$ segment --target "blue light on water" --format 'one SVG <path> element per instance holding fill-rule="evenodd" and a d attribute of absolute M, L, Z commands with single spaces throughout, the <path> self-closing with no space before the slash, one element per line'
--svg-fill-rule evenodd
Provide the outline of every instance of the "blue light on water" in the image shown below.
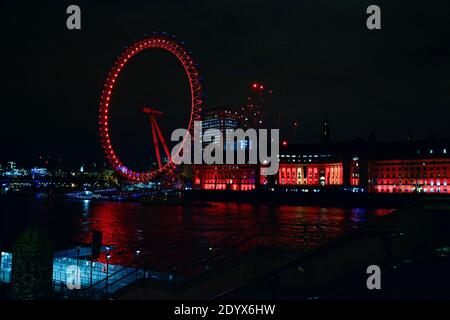
<path fill-rule="evenodd" d="M 366 209 L 362 208 L 356 208 L 352 209 L 352 214 L 350 218 L 352 221 L 357 222 L 365 222 L 366 220 Z"/>

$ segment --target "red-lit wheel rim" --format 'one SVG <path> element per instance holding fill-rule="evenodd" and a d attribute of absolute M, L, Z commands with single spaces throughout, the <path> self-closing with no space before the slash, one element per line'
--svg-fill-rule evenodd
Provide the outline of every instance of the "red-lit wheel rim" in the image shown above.
<path fill-rule="evenodd" d="M 126 49 L 115 62 L 108 75 L 101 96 L 99 114 L 99 127 L 101 142 L 107 159 L 112 168 L 123 177 L 132 181 L 141 182 L 147 182 L 162 174 L 172 174 L 175 166 L 171 158 L 167 164 L 156 170 L 148 172 L 136 172 L 126 167 L 117 156 L 112 146 L 109 131 L 109 113 L 111 102 L 111 97 L 120 72 L 131 58 L 140 52 L 146 49 L 155 48 L 163 49 L 175 55 L 182 64 L 188 77 L 191 95 L 191 107 L 190 118 L 187 129 L 190 133 L 193 126 L 193 121 L 200 120 L 200 116 L 202 101 L 202 93 L 200 77 L 194 61 L 183 46 L 172 38 L 157 35 L 159 36 L 152 36 L 136 42 Z M 187 136 L 183 140 L 187 142 Z"/>

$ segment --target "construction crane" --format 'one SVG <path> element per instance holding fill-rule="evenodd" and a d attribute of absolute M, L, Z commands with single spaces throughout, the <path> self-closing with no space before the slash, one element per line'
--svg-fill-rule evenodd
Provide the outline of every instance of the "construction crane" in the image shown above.
<path fill-rule="evenodd" d="M 250 93 L 247 99 L 246 105 L 241 108 L 240 121 L 244 128 L 260 128 L 264 126 L 265 122 L 265 117 L 269 108 L 271 100 L 272 90 L 268 89 L 267 87 L 260 83 L 255 82 L 250 85 Z"/>

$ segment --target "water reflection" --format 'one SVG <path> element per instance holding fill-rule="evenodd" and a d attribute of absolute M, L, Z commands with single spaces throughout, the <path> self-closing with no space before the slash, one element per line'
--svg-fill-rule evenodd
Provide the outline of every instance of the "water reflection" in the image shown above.
<path fill-rule="evenodd" d="M 392 211 L 387 209 L 368 210 L 361 208 L 352 209 L 290 206 L 274 206 L 231 203 L 216 203 L 214 207 L 170 206 L 147 206 L 139 203 L 121 202 L 71 201 L 56 200 L 50 203 L 35 202 L 27 205 L 25 211 L 33 212 L 33 216 L 45 226 L 59 245 L 67 247 L 78 242 L 89 244 L 92 239 L 92 230 L 103 231 L 103 244 L 115 247 L 111 254 L 111 263 L 127 264 L 134 259 L 136 250 L 141 250 L 142 258 L 147 259 L 166 269 L 197 259 L 208 256 L 210 246 L 226 239 L 231 235 L 257 224 L 265 222 L 276 225 L 265 230 L 279 235 L 273 241 L 293 246 L 302 246 L 304 241 L 303 237 L 306 225 L 320 225 L 326 241 L 336 238 L 343 234 Z M 19 202 L 6 205 L 7 226 L 20 229 L 17 225 L 17 208 L 23 209 L 24 205 Z M 13 232 L 10 239 L 14 239 Z"/>
<path fill-rule="evenodd" d="M 89 224 L 90 226 L 89 212 L 90 204 L 90 200 L 84 200 L 82 201 L 83 205 L 82 208 L 81 227 L 81 232 L 85 233 L 89 231 L 90 229 Z"/>
<path fill-rule="evenodd" d="M 213 244 L 224 241 L 232 234 L 237 233 L 250 227 L 255 224 L 266 222 L 278 225 L 270 230 L 285 237 L 278 237 L 277 241 L 281 243 L 285 241 L 285 245 L 302 246 L 305 229 L 305 225 L 320 225 L 327 241 L 338 237 L 346 232 L 362 225 L 372 218 L 380 214 L 377 210 L 330 208 L 290 206 L 269 207 L 264 205 L 254 206 L 250 204 L 224 203 L 216 203 L 214 207 L 206 208 L 183 206 L 149 206 L 133 203 L 108 203 L 96 202 L 89 208 L 89 230 L 82 228 L 77 240 L 87 243 L 91 241 L 91 230 L 99 230 L 103 232 L 104 243 L 111 245 L 118 250 L 119 254 L 115 254 L 112 258 L 115 263 L 128 263 L 133 257 L 133 251 L 140 249 L 144 258 L 149 258 L 164 264 L 162 257 L 167 257 L 166 261 L 168 265 L 177 265 L 186 261 L 207 256 L 209 247 Z M 383 214 L 390 211 L 383 210 Z"/>

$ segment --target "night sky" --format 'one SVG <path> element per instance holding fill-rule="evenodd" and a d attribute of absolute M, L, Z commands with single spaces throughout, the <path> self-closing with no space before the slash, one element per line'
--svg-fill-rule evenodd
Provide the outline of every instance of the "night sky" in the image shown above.
<path fill-rule="evenodd" d="M 404 140 L 411 128 L 417 138 L 424 138 L 428 129 L 434 130 L 438 137 L 450 137 L 450 43 L 449 2 L 404 0 L 386 1 L 347 0 L 207 1 L 38 1 L 30 2 L 1 0 L 0 5 L 1 46 L 2 70 L 0 96 L 1 115 L 0 136 L 0 162 L 14 160 L 23 165 L 31 165 L 40 154 L 61 157 L 64 163 L 72 165 L 102 160 L 97 124 L 99 98 L 107 72 L 117 56 L 135 39 L 155 31 L 165 31 L 184 41 L 198 63 L 203 77 L 207 107 L 231 106 L 237 108 L 244 104 L 249 84 L 254 81 L 262 82 L 273 89 L 272 105 L 266 118 L 274 120 L 280 111 L 282 136 L 291 137 L 291 121 L 298 120 L 301 126 L 297 134 L 298 140 L 304 142 L 319 141 L 320 123 L 327 119 L 331 125 L 332 138 L 337 141 L 368 137 L 372 130 L 380 140 Z M 119 155 L 131 168 L 138 169 L 147 165 L 150 156 L 154 159 L 148 120 L 140 111 L 145 104 L 166 112 L 160 122 L 167 140 L 172 129 L 186 126 L 190 105 L 187 80 L 177 59 L 162 51 L 154 50 L 137 55 L 125 69 L 113 97 L 111 114 L 113 143 Z M 71 31 L 66 28 L 66 7 L 71 4 L 80 5 L 82 12 L 82 31 Z M 371 4 L 380 5 L 382 12 L 382 30 L 371 31 L 366 28 L 366 8 Z"/>

